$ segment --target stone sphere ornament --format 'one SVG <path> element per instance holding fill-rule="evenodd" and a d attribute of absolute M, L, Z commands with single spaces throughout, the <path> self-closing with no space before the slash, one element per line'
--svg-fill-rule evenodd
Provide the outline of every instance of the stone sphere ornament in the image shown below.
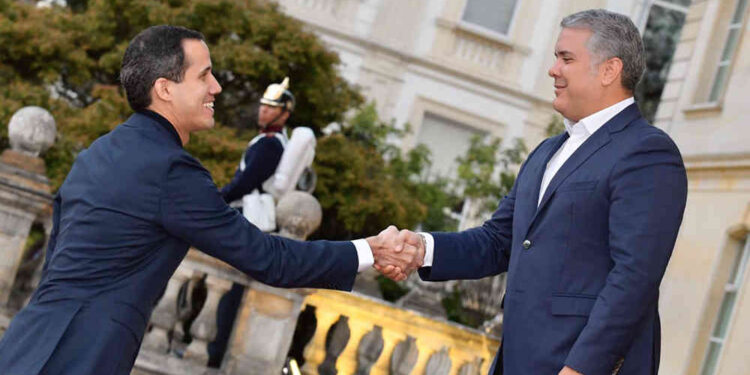
<path fill-rule="evenodd" d="M 24 153 L 32 156 L 37 157 L 53 145 L 57 134 L 55 121 L 52 115 L 46 110 L 40 107 L 34 106 L 28 106 L 20 109 L 11 117 L 8 127 L 8 133 L 12 150 Z"/>
<path fill-rule="evenodd" d="M 276 208 L 276 217 L 277 225 L 280 229 L 279 234 L 286 237 L 303 240 L 318 228 L 322 220 L 322 210 L 320 205 L 316 199 L 310 194 L 306 192 L 296 191 L 292 191 L 281 198 Z"/>

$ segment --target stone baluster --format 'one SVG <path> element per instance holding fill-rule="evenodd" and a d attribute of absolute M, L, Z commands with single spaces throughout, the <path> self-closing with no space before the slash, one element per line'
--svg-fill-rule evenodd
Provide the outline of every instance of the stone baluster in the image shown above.
<path fill-rule="evenodd" d="M 289 357 L 295 359 L 299 367 L 303 367 L 306 362 L 304 355 L 305 349 L 315 334 L 317 327 L 317 318 L 315 314 L 316 307 L 312 305 L 306 305 L 304 310 L 301 313 L 298 318 L 289 352 Z"/>
<path fill-rule="evenodd" d="M 459 370 L 458 375 L 481 375 L 481 367 L 484 361 L 484 359 L 480 357 L 475 357 L 474 361 L 467 361 L 463 364 Z"/>
<path fill-rule="evenodd" d="M 339 319 L 331 326 L 327 334 L 325 343 L 326 353 L 324 361 L 318 366 L 318 371 L 319 375 L 337 375 L 336 363 L 339 357 L 347 345 L 351 334 L 348 324 L 348 317 L 344 315 L 340 315 Z"/>
<path fill-rule="evenodd" d="M 275 375 L 280 373 L 290 348 L 294 330 L 305 297 L 309 292 L 303 289 L 291 290 L 274 288 L 252 281 L 245 293 L 241 307 L 236 320 L 234 330 L 222 368 L 223 372 L 229 375 L 249 374 L 260 375 Z M 310 193 L 294 191 L 285 195 L 278 203 L 276 209 L 277 227 L 279 227 L 279 235 L 289 238 L 303 240 L 319 226 L 322 219 L 322 210 L 316 199 Z"/>
<path fill-rule="evenodd" d="M 216 323 L 216 315 L 220 298 L 231 288 L 231 281 L 208 274 L 205 280 L 206 292 L 206 298 L 202 309 L 192 324 L 190 331 L 193 339 L 186 349 L 185 358 L 195 363 L 206 365 L 208 361 L 207 345 L 215 338 L 217 330 Z"/>
<path fill-rule="evenodd" d="M 193 271 L 180 265 L 170 279 L 163 295 L 153 313 L 151 317 L 151 329 L 146 335 L 143 342 L 143 347 L 158 353 L 168 353 L 170 349 L 169 332 L 174 329 L 177 319 L 177 302 L 179 291 L 182 286 L 191 276 Z"/>
<path fill-rule="evenodd" d="M 39 155 L 53 144 L 56 136 L 55 122 L 50 113 L 40 107 L 25 107 L 13 114 L 8 127 L 11 149 L 4 151 L 0 157 L 0 250 L 0 307 L 5 307 L 8 302 L 20 263 L 24 256 L 24 246 L 31 227 L 35 221 L 43 222 L 52 214 L 49 182 L 45 176 L 45 165 Z"/>
<path fill-rule="evenodd" d="M 389 369 L 390 371 L 390 375 L 410 375 L 418 360 L 419 353 L 415 338 L 409 335 L 407 335 L 406 339 L 398 343 L 395 347 L 391 356 L 391 360 Z"/>
<path fill-rule="evenodd" d="M 431 356 L 426 365 L 424 375 L 448 375 L 451 369 L 452 363 L 449 354 L 449 348 L 445 346 L 441 350 L 436 352 Z"/>
<path fill-rule="evenodd" d="M 375 325 L 371 331 L 364 335 L 360 341 L 357 351 L 357 369 L 355 375 L 369 375 L 370 371 L 381 355 L 384 347 L 384 343 L 381 326 Z"/>

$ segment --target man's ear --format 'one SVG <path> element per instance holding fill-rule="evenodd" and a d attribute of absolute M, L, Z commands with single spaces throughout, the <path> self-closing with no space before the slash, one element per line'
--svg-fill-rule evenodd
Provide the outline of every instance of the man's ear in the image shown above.
<path fill-rule="evenodd" d="M 165 78 L 158 78 L 155 82 L 152 90 L 153 98 L 162 101 L 168 102 L 172 100 L 172 92 L 171 81 Z"/>
<path fill-rule="evenodd" d="M 602 74 L 602 86 L 609 86 L 615 82 L 619 82 L 621 79 L 623 67 L 623 63 L 621 59 L 617 57 L 613 57 L 605 61 L 601 64 Z"/>

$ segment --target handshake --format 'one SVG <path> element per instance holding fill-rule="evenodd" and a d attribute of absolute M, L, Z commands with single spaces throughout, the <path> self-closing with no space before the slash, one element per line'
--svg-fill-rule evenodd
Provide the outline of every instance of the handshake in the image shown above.
<path fill-rule="evenodd" d="M 413 272 L 422 266 L 424 262 L 426 244 L 423 236 L 417 233 L 407 230 L 399 230 L 394 226 L 390 226 L 375 236 L 365 238 L 370 247 L 374 260 L 374 268 L 385 276 L 395 281 L 403 281 Z"/>

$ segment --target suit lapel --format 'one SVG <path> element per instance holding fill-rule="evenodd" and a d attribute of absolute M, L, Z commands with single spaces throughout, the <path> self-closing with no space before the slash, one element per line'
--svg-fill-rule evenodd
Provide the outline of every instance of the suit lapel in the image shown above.
<path fill-rule="evenodd" d="M 606 129 L 600 128 L 583 143 L 565 162 L 560 168 L 551 180 L 539 205 L 537 212 L 542 210 L 549 200 L 551 196 L 563 181 L 594 153 L 610 141 L 609 133 Z"/>
<path fill-rule="evenodd" d="M 528 226 L 527 231 L 531 226 L 556 190 L 565 180 L 569 176 L 591 156 L 597 151 L 610 142 L 611 138 L 610 134 L 621 130 L 628 124 L 634 120 L 641 117 L 639 110 L 635 103 L 627 107 L 611 119 L 589 137 L 565 162 L 554 176 L 546 190 L 544 196 Z M 541 178 L 538 183 L 541 185 Z M 540 187 L 536 187 L 538 192 Z"/>
<path fill-rule="evenodd" d="M 568 133 L 566 132 L 558 136 L 550 148 L 546 153 L 542 162 L 536 165 L 536 170 L 535 168 L 533 177 L 534 187 L 534 194 L 532 194 L 532 198 L 534 209 L 530 212 L 535 212 L 538 203 L 542 180 L 548 164 L 550 160 L 563 144 L 569 137 Z"/>
<path fill-rule="evenodd" d="M 517 203 L 523 205 L 523 209 L 517 212 L 523 212 L 523 217 L 520 223 L 526 222 L 528 227 L 537 210 L 537 204 L 539 197 L 542 179 L 547 165 L 549 161 L 562 145 L 569 136 L 567 132 L 550 139 L 549 146 L 545 149 L 541 149 L 538 154 L 542 159 L 538 161 L 530 162 L 529 177 L 529 182 L 532 193 L 529 198 Z"/>

